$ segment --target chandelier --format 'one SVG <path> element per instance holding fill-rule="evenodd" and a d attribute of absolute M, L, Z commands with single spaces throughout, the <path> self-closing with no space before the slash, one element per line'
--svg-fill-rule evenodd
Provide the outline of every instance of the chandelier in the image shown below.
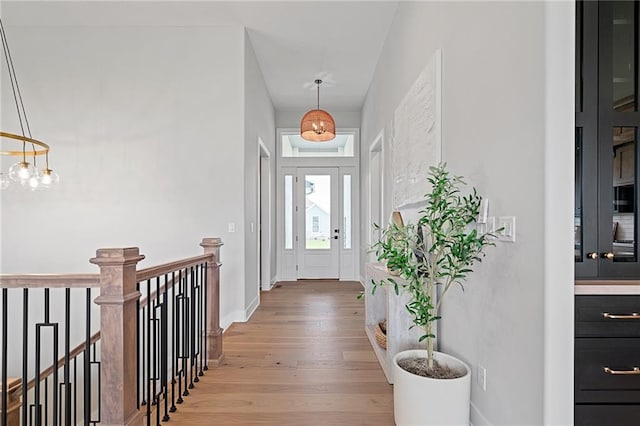
<path fill-rule="evenodd" d="M 335 138 L 336 133 L 334 120 L 329 113 L 319 108 L 319 87 L 323 80 L 317 79 L 315 82 L 317 86 L 317 109 L 308 111 L 303 117 L 301 121 L 301 137 L 306 140 L 311 141 L 329 141 Z"/>
<path fill-rule="evenodd" d="M 0 155 L 18 157 L 19 161 L 12 165 L 9 170 L 8 175 L 0 171 L 0 189 L 6 189 L 13 183 L 20 183 L 22 187 L 34 190 L 45 189 L 59 182 L 59 175 L 49 168 L 49 145 L 32 137 L 31 131 L 20 89 L 16 75 L 2 20 L 0 18 L 0 37 L 2 41 L 3 54 L 7 67 L 20 128 L 20 134 L 0 131 L 0 137 L 3 143 L 11 143 L 21 147 L 21 149 L 14 148 L 9 150 L 0 149 Z M 44 156 L 45 167 L 38 171 L 37 157 Z"/>

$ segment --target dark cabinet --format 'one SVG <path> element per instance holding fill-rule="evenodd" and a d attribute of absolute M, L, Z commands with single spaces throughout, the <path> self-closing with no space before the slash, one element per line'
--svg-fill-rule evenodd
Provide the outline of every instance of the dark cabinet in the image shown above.
<path fill-rule="evenodd" d="M 575 426 L 601 425 L 640 425 L 640 296 L 601 296 L 581 295 L 576 297 L 575 313 Z"/>
<path fill-rule="evenodd" d="M 638 253 L 638 229 L 640 225 L 638 211 L 638 169 L 640 150 L 636 148 L 639 136 L 640 118 L 637 96 L 640 77 L 638 63 L 640 42 L 638 1 L 585 1 L 576 4 L 576 65 L 575 202 L 574 226 L 575 234 L 575 269 L 577 278 L 640 278 L 640 257 Z"/>

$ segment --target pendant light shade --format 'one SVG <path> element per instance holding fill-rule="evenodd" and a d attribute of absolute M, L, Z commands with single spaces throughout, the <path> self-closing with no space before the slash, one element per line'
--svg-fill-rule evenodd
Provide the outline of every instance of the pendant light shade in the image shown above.
<path fill-rule="evenodd" d="M 317 109 L 309 110 L 302 118 L 300 127 L 301 129 L 300 133 L 302 138 L 309 141 L 316 141 L 320 142 L 329 141 L 335 138 L 336 133 L 335 128 L 335 121 L 329 113 L 319 108 L 319 87 L 323 80 L 315 80 L 317 87 Z"/>

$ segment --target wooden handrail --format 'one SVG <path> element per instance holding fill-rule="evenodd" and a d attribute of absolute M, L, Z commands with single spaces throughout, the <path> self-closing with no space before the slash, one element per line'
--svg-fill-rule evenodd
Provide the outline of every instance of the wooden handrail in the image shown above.
<path fill-rule="evenodd" d="M 22 275 L 2 274 L 0 277 L 0 288 L 100 288 L 100 274 L 26 274 Z"/>
<path fill-rule="evenodd" d="M 160 265 L 139 270 L 136 273 L 136 280 L 139 282 L 174 272 L 192 266 L 208 261 L 213 261 L 213 256 L 210 254 L 205 254 Z"/>
<path fill-rule="evenodd" d="M 161 283 L 159 287 L 152 291 L 150 295 L 146 296 L 140 298 L 140 302 L 139 306 L 140 310 L 147 306 L 149 299 L 154 300 L 158 291 L 162 294 L 167 286 L 167 290 L 172 288 L 174 284 L 173 278 L 169 278 L 166 283 Z M 219 263 L 208 263 L 212 267 L 218 268 L 223 264 Z M 158 275 L 142 280 L 137 280 L 140 282 L 157 277 Z M 187 277 L 191 275 L 190 271 L 187 271 L 186 275 Z"/>

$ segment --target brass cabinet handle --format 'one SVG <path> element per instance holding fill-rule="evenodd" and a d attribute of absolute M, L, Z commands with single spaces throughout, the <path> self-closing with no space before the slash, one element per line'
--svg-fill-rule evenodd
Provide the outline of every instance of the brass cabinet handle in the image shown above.
<path fill-rule="evenodd" d="M 586 257 L 589 259 L 593 260 L 597 260 L 599 256 L 598 257 L 598 253 L 594 252 L 589 252 L 591 253 L 587 253 Z"/>
<path fill-rule="evenodd" d="M 610 252 L 605 252 L 607 253 L 602 253 L 601 256 L 603 258 L 607 258 L 605 259 L 612 260 L 614 257 L 614 253 Z"/>
<path fill-rule="evenodd" d="M 604 318 L 613 319 L 640 319 L 640 313 L 634 312 L 630 314 L 612 314 L 606 312 L 601 314 Z"/>
<path fill-rule="evenodd" d="M 635 367 L 634 366 L 632 370 L 615 370 L 611 369 L 608 367 L 604 367 L 604 372 L 608 374 L 615 375 L 640 375 L 640 367 Z"/>

